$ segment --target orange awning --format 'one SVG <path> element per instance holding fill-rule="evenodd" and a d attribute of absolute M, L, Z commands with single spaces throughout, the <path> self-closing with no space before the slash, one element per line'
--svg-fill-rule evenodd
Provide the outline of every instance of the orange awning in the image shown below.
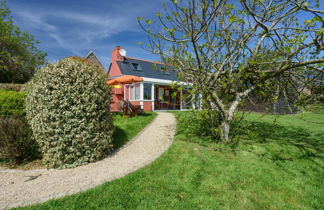
<path fill-rule="evenodd" d="M 122 76 L 108 81 L 107 84 L 111 85 L 124 84 L 128 84 L 136 82 L 140 82 L 143 81 L 143 78 L 135 76 L 127 75 L 123 76 Z"/>

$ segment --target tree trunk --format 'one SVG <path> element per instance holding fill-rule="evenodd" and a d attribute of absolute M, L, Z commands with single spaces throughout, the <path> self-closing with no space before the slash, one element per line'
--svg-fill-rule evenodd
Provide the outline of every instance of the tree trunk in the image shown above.
<path fill-rule="evenodd" d="M 220 131 L 221 141 L 224 143 L 230 144 L 231 143 L 231 139 L 229 135 L 230 133 L 231 123 L 233 122 L 234 118 L 234 113 L 236 110 L 238 103 L 238 101 L 232 104 L 235 104 L 231 106 L 229 110 L 225 112 L 225 117 L 224 115 L 221 123 L 220 126 Z"/>
<path fill-rule="evenodd" d="M 238 107 L 240 101 L 248 95 L 254 88 L 255 87 L 251 87 L 251 88 L 247 90 L 242 93 L 238 93 L 236 96 L 234 101 L 230 105 L 228 110 L 223 111 L 224 114 L 223 117 L 220 127 L 220 131 L 221 141 L 224 143 L 231 143 L 231 140 L 229 136 L 231 123 L 234 121 L 234 114 Z"/>
<path fill-rule="evenodd" d="M 230 122 L 229 122 L 226 120 L 225 120 L 221 123 L 220 128 L 220 134 L 221 140 L 223 143 L 227 143 L 227 144 L 231 142 L 231 140 L 229 136 L 230 128 Z"/>
<path fill-rule="evenodd" d="M 230 105 L 228 109 L 226 109 L 222 102 L 218 98 L 217 96 L 213 97 L 216 99 L 214 103 L 217 105 L 221 113 L 221 123 L 219 127 L 220 134 L 221 140 L 224 143 L 230 144 L 231 142 L 230 135 L 229 137 L 230 129 L 231 125 L 234 120 L 234 114 L 237 109 L 239 104 L 242 99 L 246 98 L 249 93 L 256 87 L 254 86 L 253 86 L 241 93 L 237 93 L 235 99 Z"/>

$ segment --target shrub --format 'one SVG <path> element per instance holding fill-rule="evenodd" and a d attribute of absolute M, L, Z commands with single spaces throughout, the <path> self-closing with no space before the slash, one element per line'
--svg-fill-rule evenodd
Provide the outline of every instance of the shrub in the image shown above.
<path fill-rule="evenodd" d="M 189 140 L 196 143 L 204 143 L 214 141 L 220 141 L 219 124 L 220 126 L 220 116 L 219 118 L 220 113 L 216 110 L 201 110 L 197 111 L 191 110 L 193 111 L 184 112 L 181 114 L 176 115 L 178 123 L 180 127 L 177 128 L 179 134 L 186 138 L 181 140 Z M 237 140 L 244 134 L 248 134 L 248 124 L 245 120 L 243 124 L 244 113 L 236 113 L 234 117 L 234 121 L 231 126 L 231 133 L 230 137 L 232 138 L 233 142 L 237 143 Z M 190 137 L 189 139 L 186 137 Z"/>
<path fill-rule="evenodd" d="M 7 83 L 0 83 L 0 89 L 3 89 L 10 90 L 18 92 L 21 91 L 21 90 L 23 86 L 23 84 Z"/>
<path fill-rule="evenodd" d="M 24 101 L 25 99 L 25 93 L 6 90 L 1 90 L 0 88 L 0 117 L 8 116 L 13 115 L 24 115 L 25 113 Z"/>
<path fill-rule="evenodd" d="M 183 125 L 182 126 L 178 128 L 179 133 L 183 134 L 185 136 L 190 137 L 190 141 L 198 143 L 201 143 L 202 139 L 205 142 L 213 141 L 218 139 L 218 133 L 217 128 L 219 123 L 216 119 L 217 112 L 215 111 L 209 112 L 211 111 L 204 110 L 200 110 L 202 111 L 191 111 L 183 113 L 184 114 L 177 115 L 178 117 L 179 125 Z"/>
<path fill-rule="evenodd" d="M 43 162 L 47 167 L 62 168 L 67 168 L 81 165 L 101 159 L 112 149 L 112 138 L 113 128 L 112 119 L 109 108 L 111 95 L 110 90 L 106 83 L 106 77 L 103 71 L 81 59 L 71 57 L 47 66 L 38 72 L 26 86 L 27 95 L 26 100 L 26 104 L 27 118 L 33 131 L 33 136 L 39 144 L 43 157 Z"/>
<path fill-rule="evenodd" d="M 37 145 L 35 141 L 31 137 L 31 130 L 26 120 L 25 116 L 14 116 L 16 117 L 11 116 L 11 117 L 0 118 L 0 157 L 2 158 L 9 159 L 10 161 L 18 163 L 26 159 L 30 159 L 34 158 L 38 156 L 37 149 Z"/>

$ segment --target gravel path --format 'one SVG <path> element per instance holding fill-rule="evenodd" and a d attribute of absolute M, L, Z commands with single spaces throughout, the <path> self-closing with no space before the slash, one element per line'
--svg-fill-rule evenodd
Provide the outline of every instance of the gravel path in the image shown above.
<path fill-rule="evenodd" d="M 54 169 L 49 170 L 45 169 L 33 170 L 28 171 L 0 169 L 0 209 L 29 205 L 72 194 L 94 187 L 105 182 L 110 181 L 125 176 L 125 175 L 147 165 L 157 158 L 171 145 L 175 131 L 176 121 L 172 114 L 163 112 L 159 112 L 156 118 L 141 132 L 132 140 L 119 150 L 103 160 L 83 166 L 71 169 L 58 170 Z"/>

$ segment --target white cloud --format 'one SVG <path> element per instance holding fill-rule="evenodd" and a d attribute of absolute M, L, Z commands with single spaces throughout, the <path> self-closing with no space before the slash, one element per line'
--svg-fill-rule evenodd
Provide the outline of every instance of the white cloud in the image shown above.
<path fill-rule="evenodd" d="M 24 22 L 25 22 L 32 27 L 39 30 L 52 31 L 52 32 L 56 31 L 56 27 L 47 23 L 41 19 L 44 18 L 38 14 L 34 14 L 24 11 L 19 11 L 21 12 L 17 12 L 17 13 Z"/>
<path fill-rule="evenodd" d="M 74 53 L 83 48 L 91 44 L 98 39 L 108 38 L 115 34 L 128 30 L 135 30 L 135 24 L 126 17 L 120 16 L 122 17 L 114 16 L 114 17 L 102 15 L 83 14 L 74 12 L 56 11 L 45 12 L 36 14 L 31 11 L 18 11 L 17 14 L 25 26 L 45 33 L 56 41 L 59 46 Z M 53 23 L 49 22 L 59 20 L 64 21 L 64 25 L 68 25 L 69 27 L 61 28 Z"/>
<path fill-rule="evenodd" d="M 60 59 L 57 53 L 63 49 L 72 54 L 70 55 L 84 56 L 87 51 L 92 50 L 96 53 L 99 58 L 104 59 L 102 62 L 107 66 L 107 62 L 110 58 L 110 53 L 116 43 L 112 40 L 112 44 L 106 41 L 114 35 L 129 32 L 133 32 L 140 31 L 137 24 L 136 16 L 145 16 L 145 14 L 154 14 L 154 8 L 161 4 L 157 1 L 145 0 L 140 1 L 130 1 L 111 4 L 107 11 L 103 12 L 105 9 L 94 10 L 90 8 L 84 11 L 76 10 L 69 10 L 65 8 L 45 6 L 42 4 L 19 4 L 13 5 L 12 10 L 14 15 L 15 21 L 18 21 L 18 25 L 33 32 L 37 39 L 42 41 L 45 51 L 54 53 L 56 56 L 50 55 L 51 59 Z M 137 46 L 127 46 L 130 50 Z"/>

